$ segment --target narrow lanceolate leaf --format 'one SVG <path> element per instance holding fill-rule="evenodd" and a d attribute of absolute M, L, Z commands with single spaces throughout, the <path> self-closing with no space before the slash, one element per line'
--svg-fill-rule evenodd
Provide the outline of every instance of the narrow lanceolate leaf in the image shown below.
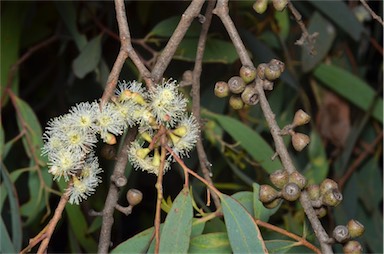
<path fill-rule="evenodd" d="M 74 74 L 79 78 L 83 78 L 89 73 L 96 69 L 100 61 L 101 55 L 101 35 L 99 35 L 87 43 L 78 56 L 73 62 L 72 68 L 73 67 Z"/>
<path fill-rule="evenodd" d="M 189 245 L 192 227 L 193 212 L 192 203 L 188 188 L 184 188 L 178 195 L 175 200 L 169 213 L 165 221 L 163 229 L 160 236 L 160 253 L 187 253 Z"/>
<path fill-rule="evenodd" d="M 376 99 L 375 91 L 365 82 L 358 77 L 343 69 L 334 65 L 320 64 L 315 70 L 314 75 L 325 85 L 340 95 L 344 97 L 353 104 L 365 111 L 370 110 L 373 117 L 381 123 L 383 123 L 383 100 L 379 95 Z"/>
<path fill-rule="evenodd" d="M 212 114 L 210 113 L 208 117 L 214 116 L 213 117 L 222 127 L 222 128 L 232 136 L 234 140 L 238 141 L 243 148 L 251 155 L 253 159 L 260 163 L 263 168 L 269 173 L 271 173 L 278 169 L 282 167 L 280 160 L 277 158 L 272 161 L 271 158 L 274 154 L 273 150 L 265 140 L 255 131 L 250 128 L 239 121 L 233 118 L 227 116 L 216 114 Z"/>
<path fill-rule="evenodd" d="M 222 207 L 230 244 L 232 248 L 233 253 L 267 253 L 267 250 L 259 229 L 255 221 L 252 217 L 246 210 L 243 206 L 234 199 L 222 193 L 221 198 Z"/>

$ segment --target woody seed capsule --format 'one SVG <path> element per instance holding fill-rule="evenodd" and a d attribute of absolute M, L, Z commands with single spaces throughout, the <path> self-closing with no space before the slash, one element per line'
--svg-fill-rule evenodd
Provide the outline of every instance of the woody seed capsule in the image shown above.
<path fill-rule="evenodd" d="M 228 83 L 229 89 L 232 93 L 237 94 L 239 94 L 243 92 L 245 88 L 246 85 L 244 81 L 241 77 L 237 76 L 233 76 L 233 77 L 229 79 Z"/>

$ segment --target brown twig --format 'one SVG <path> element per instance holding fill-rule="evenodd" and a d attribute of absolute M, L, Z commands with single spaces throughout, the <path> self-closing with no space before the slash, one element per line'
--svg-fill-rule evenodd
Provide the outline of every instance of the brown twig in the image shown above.
<path fill-rule="evenodd" d="M 18 70 L 20 65 L 23 63 L 37 51 L 47 46 L 52 43 L 58 39 L 58 35 L 54 35 L 49 38 L 28 49 L 28 51 L 21 56 L 11 67 L 9 70 L 6 85 L 3 90 L 3 93 L 0 100 L 0 105 L 2 105 L 3 100 L 4 100 L 7 93 L 4 92 L 4 91 L 8 90 L 11 86 L 17 71 Z"/>
<path fill-rule="evenodd" d="M 157 196 L 156 209 L 154 225 L 155 229 L 155 254 L 159 253 L 160 243 L 160 234 L 161 214 L 161 203 L 163 199 L 163 189 L 162 185 L 163 179 L 164 169 L 166 158 L 166 150 L 164 146 L 166 145 L 166 136 L 162 134 L 161 141 L 161 159 L 157 180 L 155 186 L 157 190 Z"/>
<path fill-rule="evenodd" d="M 182 15 L 181 19 L 173 34 L 166 45 L 161 54 L 158 58 L 156 63 L 152 71 L 152 76 L 153 80 L 157 83 L 162 79 L 164 72 L 169 64 L 177 48 L 191 24 L 194 18 L 197 17 L 205 1 L 203 0 L 193 0 L 191 3 Z"/>
<path fill-rule="evenodd" d="M 57 207 L 56 207 L 54 215 L 47 225 L 44 228 L 44 229 L 39 232 L 38 235 L 31 239 L 27 247 L 22 250 L 21 250 L 20 254 L 26 253 L 28 252 L 35 246 L 40 242 L 41 242 L 37 253 L 40 254 L 45 253 L 47 252 L 47 248 L 54 230 L 59 220 L 61 219 L 63 211 L 68 201 L 68 196 L 65 192 L 61 197 L 60 201 Z"/>
<path fill-rule="evenodd" d="M 242 64 L 246 66 L 253 67 L 253 64 L 243 43 L 233 22 L 229 15 L 228 0 L 218 0 L 217 3 L 216 7 L 213 11 L 213 13 L 217 15 L 221 20 L 225 27 L 233 43 L 240 58 Z"/>
<path fill-rule="evenodd" d="M 364 160 L 368 155 L 372 153 L 372 149 L 380 142 L 382 141 L 383 136 L 383 132 L 381 132 L 369 146 L 369 148 L 365 148 L 363 152 L 359 154 L 359 155 L 349 167 L 347 171 L 343 174 L 343 176 L 338 182 L 339 189 L 341 190 L 345 187 L 344 186 L 353 173 Z"/>
<path fill-rule="evenodd" d="M 377 20 L 383 27 L 384 25 L 383 19 L 374 12 L 370 7 L 365 0 L 360 0 L 360 1 L 362 4 L 370 14 L 371 15 L 373 19 Z"/>
<path fill-rule="evenodd" d="M 280 135 L 281 131 L 275 119 L 275 116 L 271 109 L 267 99 L 264 91 L 262 82 L 258 82 L 259 80 L 256 82 L 256 88 L 259 95 L 259 100 L 261 108 L 269 126 L 271 134 L 275 143 L 276 151 L 278 154 L 285 169 L 290 173 L 297 171 L 293 163 L 285 145 L 282 136 Z M 329 243 L 329 237 L 318 218 L 312 206 L 307 192 L 303 190 L 300 197 L 300 201 L 316 235 L 320 243 L 322 252 L 325 253 L 333 253 L 332 247 Z"/>
<path fill-rule="evenodd" d="M 129 57 L 133 62 L 138 69 L 140 74 L 146 83 L 149 87 L 153 85 L 150 72 L 144 65 L 140 58 L 135 51 L 132 46 L 131 40 L 125 8 L 124 1 L 122 0 L 115 0 L 115 4 L 116 16 L 117 21 L 119 30 L 119 36 L 121 44 L 120 50 L 112 69 L 109 75 L 105 89 L 101 99 L 101 106 L 105 104 L 110 98 L 114 93 L 119 76 L 126 59 Z"/>
<path fill-rule="evenodd" d="M 314 55 L 316 54 L 315 43 L 318 33 L 316 32 L 310 35 L 305 25 L 302 20 L 302 17 L 298 10 L 294 7 L 290 0 L 287 5 L 289 9 L 293 15 L 301 30 L 302 30 L 302 34 L 300 39 L 295 42 L 296 45 L 306 45 L 309 50 L 310 55 Z"/>
<path fill-rule="evenodd" d="M 205 14 L 205 20 L 202 26 L 198 43 L 196 56 L 194 68 L 192 78 L 192 104 L 193 102 L 192 110 L 193 114 L 201 126 L 200 103 L 200 81 L 202 69 L 202 64 L 208 31 L 211 23 L 212 17 L 212 12 L 215 5 L 215 0 L 210 0 L 208 4 Z M 200 167 L 202 171 L 204 178 L 212 185 L 211 173 L 209 167 L 210 167 L 210 163 L 207 158 L 203 144 L 202 139 L 200 131 L 198 141 L 196 145 L 197 152 L 199 159 Z M 219 198 L 215 193 L 212 193 L 212 197 L 214 202 L 217 209 L 221 206 Z"/>
<path fill-rule="evenodd" d="M 269 223 L 257 219 L 255 220 L 257 224 L 258 225 L 268 229 L 272 230 L 295 240 L 301 245 L 302 245 L 314 251 L 315 253 L 320 254 L 322 253 L 318 248 L 309 242 L 304 238 L 290 232 L 286 230 L 279 227 L 273 225 Z"/>
<path fill-rule="evenodd" d="M 111 229 L 114 221 L 113 216 L 114 211 L 117 204 L 119 193 L 119 188 L 123 186 L 121 185 L 127 182 L 124 174 L 125 170 L 128 160 L 128 149 L 131 143 L 136 137 L 137 129 L 133 128 L 134 129 L 130 129 L 124 141 L 124 143 L 118 155 L 117 159 L 112 176 L 111 177 L 111 182 L 103 211 L 102 212 L 102 223 L 99 241 L 98 249 L 98 253 L 108 253 L 109 245 L 110 247 Z"/>

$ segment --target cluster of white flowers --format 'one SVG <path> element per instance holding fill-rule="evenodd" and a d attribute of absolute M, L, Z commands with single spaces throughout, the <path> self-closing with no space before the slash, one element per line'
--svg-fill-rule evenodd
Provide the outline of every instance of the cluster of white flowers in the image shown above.
<path fill-rule="evenodd" d="M 198 123 L 193 115 L 187 115 L 186 111 L 187 101 L 179 91 L 176 81 L 168 80 L 148 91 L 138 82 L 120 82 L 115 97 L 101 108 L 98 102 L 82 102 L 71 108 L 67 114 L 54 118 L 48 122 L 43 138 L 45 142 L 41 154 L 48 156 L 50 171 L 56 181 L 63 177 L 65 181 L 71 181 L 70 187 L 66 190 L 69 196 L 69 203 L 79 204 L 83 200 L 94 193 L 97 186 L 101 181 L 101 177 L 97 175 L 102 172 L 93 149 L 98 141 L 98 135 L 105 142 L 109 144 L 116 144 L 116 135 L 121 135 L 127 128 L 138 124 L 140 136 L 131 144 L 129 151 L 129 159 L 134 167 L 157 175 L 160 167 L 160 140 L 153 140 L 162 125 L 166 128 L 167 145 L 180 157 L 187 156 L 189 151 L 194 147 L 198 137 Z M 170 168 L 170 163 L 173 161 L 169 155 L 165 163 L 164 173 Z"/>

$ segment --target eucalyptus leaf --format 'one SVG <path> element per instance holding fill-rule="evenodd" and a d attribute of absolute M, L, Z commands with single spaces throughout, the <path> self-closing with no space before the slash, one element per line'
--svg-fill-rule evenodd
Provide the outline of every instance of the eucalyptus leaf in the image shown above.
<path fill-rule="evenodd" d="M 243 206 L 234 199 L 224 194 L 223 193 L 220 197 L 225 221 L 228 234 L 233 253 L 267 253 L 267 250 L 259 229 L 256 223 L 252 217 Z"/>
<path fill-rule="evenodd" d="M 97 67 L 100 61 L 101 55 L 101 35 L 100 35 L 98 36 L 97 36 L 87 43 L 78 56 L 73 62 L 72 66 L 75 74 L 78 78 L 83 78 L 89 73 L 95 70 Z"/>
<path fill-rule="evenodd" d="M 195 237 L 191 239 L 190 246 L 188 252 L 189 253 L 210 253 L 214 254 L 219 253 L 223 254 L 226 253 L 232 253 L 231 247 L 229 241 L 227 234 L 224 232 L 220 232 L 216 233 L 213 233 L 205 234 Z"/>

